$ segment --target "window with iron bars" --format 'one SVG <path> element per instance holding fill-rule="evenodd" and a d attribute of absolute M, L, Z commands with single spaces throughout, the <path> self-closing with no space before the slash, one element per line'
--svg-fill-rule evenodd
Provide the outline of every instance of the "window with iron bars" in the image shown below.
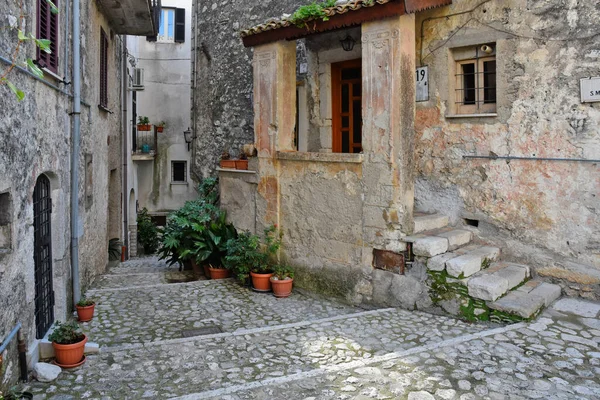
<path fill-rule="evenodd" d="M 457 114 L 471 114 L 496 113 L 497 90 L 496 81 L 496 56 L 484 53 L 478 48 L 474 48 L 475 58 L 456 61 L 455 76 L 455 108 Z"/>

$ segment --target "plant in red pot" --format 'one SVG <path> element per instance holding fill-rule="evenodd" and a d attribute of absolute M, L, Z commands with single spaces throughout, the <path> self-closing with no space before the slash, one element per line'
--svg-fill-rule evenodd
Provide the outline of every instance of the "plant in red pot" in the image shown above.
<path fill-rule="evenodd" d="M 278 264 L 273 267 L 274 273 L 270 280 L 274 296 L 280 298 L 290 297 L 292 291 L 294 271 L 292 267 L 288 265 L 284 264 Z"/>
<path fill-rule="evenodd" d="M 236 168 L 238 170 L 248 170 L 248 158 L 246 154 L 242 151 L 241 150 L 238 160 L 235 160 Z"/>
<path fill-rule="evenodd" d="M 62 368 L 73 368 L 79 366 L 85 362 L 84 349 L 87 342 L 87 336 L 81 332 L 80 328 L 74 321 L 62 323 L 57 321 L 55 328 L 48 338 L 52 343 L 55 353 L 56 358 L 55 363 Z"/>
<path fill-rule="evenodd" d="M 81 322 L 85 322 L 90 321 L 93 317 L 96 304 L 94 300 L 83 297 L 76 305 L 76 308 L 78 316 L 78 320 Z"/>
<path fill-rule="evenodd" d="M 232 159 L 230 153 L 227 151 L 223 151 L 221 155 L 220 166 L 222 168 L 236 169 L 236 160 Z"/>

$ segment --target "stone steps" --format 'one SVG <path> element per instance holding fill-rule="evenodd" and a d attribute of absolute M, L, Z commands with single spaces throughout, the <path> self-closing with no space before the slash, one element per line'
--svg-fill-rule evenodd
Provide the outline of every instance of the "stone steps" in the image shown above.
<path fill-rule="evenodd" d="M 418 233 L 442 228 L 446 227 L 449 223 L 449 219 L 447 216 L 440 214 L 432 214 L 418 213 L 418 212 L 414 214 L 414 228 L 413 232 Z"/>
<path fill-rule="evenodd" d="M 489 301 L 495 301 L 511 290 L 520 285 L 530 277 L 530 271 L 528 266 L 506 263 L 494 263 L 488 269 L 481 271 L 470 278 L 467 283 L 468 293 L 471 297 L 482 300 Z"/>
<path fill-rule="evenodd" d="M 532 280 L 496 301 L 487 303 L 488 307 L 494 310 L 516 315 L 528 319 L 536 316 L 544 307 L 548 307 L 553 302 L 559 298 L 561 294 L 561 290 L 560 286 L 535 280 Z"/>

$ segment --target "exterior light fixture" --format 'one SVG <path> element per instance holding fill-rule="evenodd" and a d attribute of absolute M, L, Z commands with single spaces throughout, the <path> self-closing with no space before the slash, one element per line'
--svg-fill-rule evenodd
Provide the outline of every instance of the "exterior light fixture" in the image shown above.
<path fill-rule="evenodd" d="M 349 35 L 347 35 L 345 39 L 340 40 L 343 50 L 348 51 L 352 51 L 356 43 L 356 40 Z"/>
<path fill-rule="evenodd" d="M 188 147 L 188 152 L 190 149 L 190 145 L 196 137 L 195 135 L 192 135 L 192 132 L 189 126 L 187 130 L 183 132 L 185 141 L 187 143 Z"/>

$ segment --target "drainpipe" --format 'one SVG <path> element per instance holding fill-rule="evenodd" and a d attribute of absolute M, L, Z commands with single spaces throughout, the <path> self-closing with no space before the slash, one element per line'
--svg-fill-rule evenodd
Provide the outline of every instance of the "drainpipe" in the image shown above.
<path fill-rule="evenodd" d="M 123 246 L 122 250 L 128 249 L 129 244 L 128 235 L 128 215 L 129 211 L 128 180 L 128 136 L 127 111 L 127 105 L 128 101 L 127 96 L 128 71 L 127 64 L 128 58 L 126 41 L 128 36 L 122 34 L 122 61 L 121 70 L 122 80 L 121 84 L 122 96 L 122 118 L 122 200 L 123 222 Z M 122 254 L 121 260 L 124 259 Z"/>
<path fill-rule="evenodd" d="M 73 0 L 73 36 L 73 106 L 73 128 L 71 158 L 71 260 L 72 274 L 73 300 L 75 304 L 80 301 L 79 258 L 79 245 L 78 241 L 79 229 L 79 207 L 78 196 L 80 141 L 81 109 L 80 98 L 81 100 L 81 80 L 80 57 L 80 0 Z"/>

